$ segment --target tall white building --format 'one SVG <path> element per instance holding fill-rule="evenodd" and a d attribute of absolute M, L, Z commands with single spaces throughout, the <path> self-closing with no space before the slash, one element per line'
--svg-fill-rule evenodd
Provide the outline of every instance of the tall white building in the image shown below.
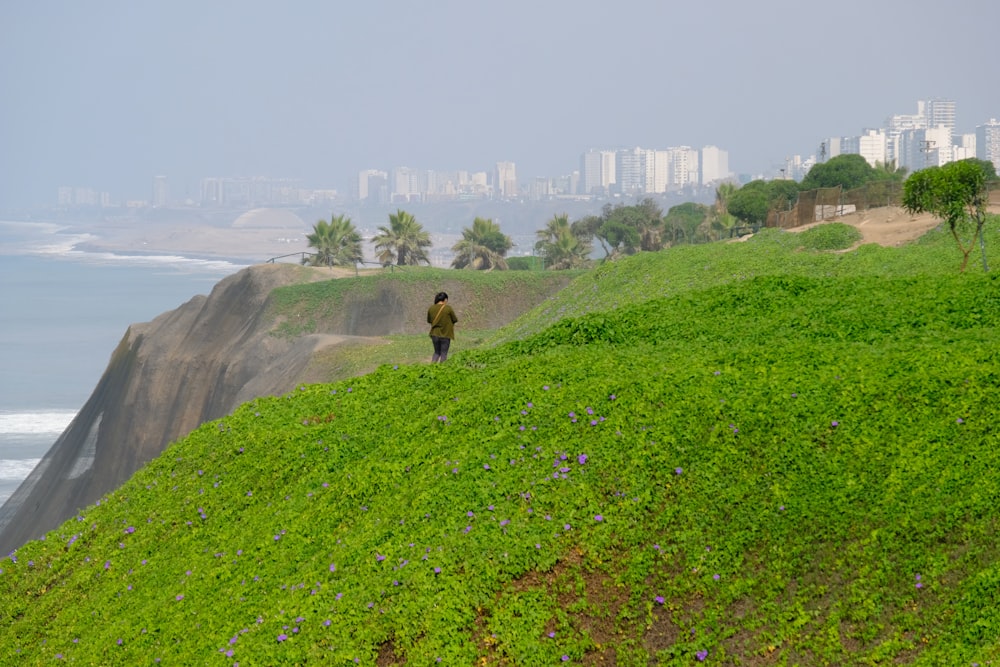
<path fill-rule="evenodd" d="M 715 146 L 708 145 L 701 149 L 701 159 L 700 164 L 701 168 L 700 179 L 700 184 L 705 185 L 729 178 L 730 174 L 728 162 L 728 152 Z"/>
<path fill-rule="evenodd" d="M 398 167 L 393 170 L 391 188 L 391 197 L 393 201 L 420 201 L 425 188 L 422 183 L 421 174 L 419 170 L 407 167 Z"/>
<path fill-rule="evenodd" d="M 669 156 L 669 166 L 668 189 L 681 189 L 687 186 L 698 184 L 699 166 L 699 152 L 687 146 L 671 147 L 667 149 Z"/>
<path fill-rule="evenodd" d="M 624 195 L 634 196 L 645 192 L 645 151 L 637 146 L 633 149 L 624 149 L 616 152 L 616 179 L 617 191 Z"/>
<path fill-rule="evenodd" d="M 647 152 L 646 171 L 646 192 L 650 194 L 661 194 L 666 193 L 669 179 L 669 153 L 665 150 L 652 150 Z"/>
<path fill-rule="evenodd" d="M 932 127 L 943 126 L 948 128 L 953 133 L 956 128 L 956 104 L 954 100 L 935 98 L 926 102 L 925 110 L 926 116 L 926 127 Z"/>
<path fill-rule="evenodd" d="M 888 161 L 887 145 L 888 145 L 886 134 L 881 130 L 870 129 L 858 138 L 858 148 L 857 153 L 861 155 L 873 167 L 879 164 L 886 164 Z"/>
<path fill-rule="evenodd" d="M 977 154 L 976 149 L 976 133 L 968 133 L 953 137 L 952 159 L 956 161 L 972 158 L 976 158 Z"/>
<path fill-rule="evenodd" d="M 979 159 L 992 162 L 997 172 L 1000 173 L 1000 122 L 991 118 L 989 122 L 976 127 L 976 157 Z"/>
<path fill-rule="evenodd" d="M 514 162 L 496 162 L 496 169 L 495 188 L 497 196 L 504 198 L 508 198 L 515 197 L 519 194 L 516 175 L 516 168 Z"/>
<path fill-rule="evenodd" d="M 903 167 L 912 172 L 932 166 L 939 166 L 952 161 L 952 143 L 951 130 L 945 126 L 903 132 L 896 142 L 897 158 L 897 166 Z"/>

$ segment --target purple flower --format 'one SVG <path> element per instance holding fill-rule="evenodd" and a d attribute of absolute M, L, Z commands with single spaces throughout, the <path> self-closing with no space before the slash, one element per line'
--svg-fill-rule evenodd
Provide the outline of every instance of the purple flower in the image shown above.
<path fill-rule="evenodd" d="M 569 523 L 565 523 L 567 524 L 564 524 L 564 529 L 565 531 L 569 531 L 571 529 L 571 525 Z"/>
<path fill-rule="evenodd" d="M 329 567 L 329 571 L 332 572 L 336 571 L 336 566 L 335 564 L 331 564 Z"/>
<path fill-rule="evenodd" d="M 831 422 L 831 426 L 833 427 L 837 427 L 839 424 L 839 422 L 835 420 Z"/>
<path fill-rule="evenodd" d="M 717 573 L 713 575 L 713 580 L 717 581 L 720 580 L 720 575 Z"/>
<path fill-rule="evenodd" d="M 563 656 L 562 654 L 561 661 L 563 662 L 567 662 L 570 660 L 569 656 L 564 654 Z"/>
<path fill-rule="evenodd" d="M 282 642 L 288 639 L 288 637 L 286 634 L 282 633 L 277 636 L 277 640 L 278 642 Z"/>
<path fill-rule="evenodd" d="M 381 554 L 376 554 L 376 559 L 379 563 L 380 562 L 384 560 L 386 556 Z"/>
<path fill-rule="evenodd" d="M 180 601 L 184 599 L 184 595 L 182 594 L 178 594 L 175 599 L 176 601 Z"/>
<path fill-rule="evenodd" d="M 699 662 L 703 662 L 707 659 L 708 651 L 706 650 L 699 650 L 696 654 L 696 658 Z"/>
<path fill-rule="evenodd" d="M 588 456 L 585 454 L 580 454 L 578 457 L 578 464 L 580 465 L 584 465 L 588 459 Z"/>
<path fill-rule="evenodd" d="M 683 469 L 681 467 L 677 467 L 674 472 L 675 472 L 676 475 L 680 475 L 683 473 Z"/>
<path fill-rule="evenodd" d="M 436 574 L 440 574 L 441 572 L 441 568 L 439 567 L 435 567 L 434 569 L 434 573 Z"/>
<path fill-rule="evenodd" d="M 594 516 L 595 521 L 600 522 L 602 522 L 604 518 L 603 517 L 601 514 L 598 514 Z"/>
<path fill-rule="evenodd" d="M 654 599 L 655 603 L 659 605 L 663 605 L 665 601 L 663 596 L 659 595 L 656 595 Z"/>
<path fill-rule="evenodd" d="M 485 470 L 489 470 L 491 469 L 488 463 L 482 465 Z"/>

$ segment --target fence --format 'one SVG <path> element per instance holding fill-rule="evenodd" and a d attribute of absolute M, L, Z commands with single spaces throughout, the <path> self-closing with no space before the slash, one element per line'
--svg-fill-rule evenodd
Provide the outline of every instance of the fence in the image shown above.
<path fill-rule="evenodd" d="M 787 229 L 815 222 L 841 217 L 848 214 L 880 207 L 901 205 L 903 190 L 902 183 L 893 181 L 878 181 L 859 188 L 845 190 L 841 187 L 819 189 L 799 192 L 797 202 L 786 210 L 774 210 L 769 213 L 766 226 Z"/>
<path fill-rule="evenodd" d="M 819 189 L 799 192 L 797 202 L 786 210 L 773 210 L 768 215 L 766 226 L 787 229 L 815 222 L 829 220 L 856 212 L 866 211 L 875 208 L 902 205 L 903 183 L 894 181 L 878 181 L 859 188 L 844 191 L 841 187 Z M 993 207 L 1000 207 L 1000 182 L 994 181 L 987 184 L 987 194 L 989 205 Z"/>

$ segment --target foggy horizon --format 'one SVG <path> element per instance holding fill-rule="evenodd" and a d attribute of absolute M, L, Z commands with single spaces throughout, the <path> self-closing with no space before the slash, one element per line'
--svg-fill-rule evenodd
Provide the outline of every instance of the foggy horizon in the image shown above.
<path fill-rule="evenodd" d="M 568 174 L 579 167 L 580 154 L 591 148 L 717 146 L 727 151 L 732 173 L 766 173 L 792 155 L 811 156 L 826 137 L 855 135 L 883 125 L 889 115 L 915 113 L 918 100 L 941 98 L 956 101 L 956 132 L 967 133 L 1000 114 L 1000 89 L 989 83 L 988 63 L 998 61 L 991 30 L 1000 23 L 1000 6 L 957 0 L 944 9 L 931 1 L 840 2 L 834 11 L 773 0 L 752 5 L 731 0 L 672 7 L 652 0 L 615 3 L 515 0 L 487 7 L 445 0 L 425 8 L 395 0 L 346 6 L 304 0 L 284 6 L 261 1 L 196 3 L 188 0 L 137 5 L 123 0 L 7 2 L 0 9 L 0 209 L 51 205 L 60 186 L 83 186 L 114 193 L 117 198 L 148 198 L 153 176 L 166 175 L 177 198 L 205 177 L 259 176 L 295 179 L 310 187 L 336 189 L 347 196 L 359 170 L 407 166 L 419 169 L 488 171 L 499 161 L 515 162 L 519 180 Z"/>

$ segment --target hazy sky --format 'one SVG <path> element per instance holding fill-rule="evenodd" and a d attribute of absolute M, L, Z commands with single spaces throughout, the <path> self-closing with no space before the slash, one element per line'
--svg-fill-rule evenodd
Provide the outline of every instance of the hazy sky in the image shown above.
<path fill-rule="evenodd" d="M 351 178 L 362 168 L 491 169 L 497 160 L 515 161 L 520 179 L 570 173 L 586 148 L 701 146 L 712 143 L 729 151 L 732 170 L 752 173 L 782 164 L 786 155 L 814 153 L 822 139 L 881 126 L 888 114 L 916 112 L 916 100 L 942 97 L 956 100 L 958 131 L 969 132 L 1000 112 L 999 2 L 980 0 L 845 0 L 839 2 L 715 0 L 503 0 L 353 0 L 1 0 L 0 5 L 0 208 L 54 203 L 58 185 L 85 185 L 120 198 L 150 198 L 152 175 L 167 174 L 175 197 L 207 175 L 297 177 L 307 186 L 349 190 Z"/>

